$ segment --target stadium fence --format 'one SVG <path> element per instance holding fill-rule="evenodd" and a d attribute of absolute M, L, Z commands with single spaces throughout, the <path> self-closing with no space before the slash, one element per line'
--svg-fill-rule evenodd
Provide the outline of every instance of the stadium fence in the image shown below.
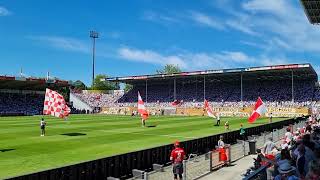
<path fill-rule="evenodd" d="M 81 180 L 90 179 L 94 180 L 107 179 L 125 179 L 134 177 L 142 179 L 148 178 L 151 179 L 156 179 L 158 176 L 165 179 L 170 179 L 173 177 L 167 178 L 171 173 L 171 168 L 168 164 L 171 151 L 174 147 L 171 144 L 162 146 L 114 156 L 67 166 L 43 171 L 17 177 L 9 178 L 15 180 L 44 180 L 42 179 L 51 180 L 59 179 L 62 180 Z M 213 170 L 215 167 L 219 167 L 219 164 L 216 164 L 217 160 L 212 157 L 216 157 L 213 150 L 219 139 L 220 135 L 224 135 L 225 143 L 231 144 L 229 154 L 229 161 L 231 162 L 241 158 L 248 154 L 249 150 L 249 146 L 247 142 L 239 141 L 239 130 L 232 131 L 192 140 L 181 142 L 181 144 L 188 154 L 194 154 L 185 164 L 185 168 L 187 171 L 184 175 L 186 179 L 193 179 Z M 297 127 L 299 122 L 303 124 L 307 117 L 300 117 L 298 118 L 285 120 L 254 127 L 246 128 L 246 134 L 249 139 L 256 139 L 257 143 L 257 147 L 261 147 L 269 135 L 279 139 L 284 135 L 286 127 L 295 124 Z M 154 171 L 155 168 L 159 168 L 165 173 Z M 265 133 L 261 136 L 252 136 L 261 134 L 261 132 L 268 132 L 270 133 Z M 211 152 L 211 156 L 207 154 Z"/>
<path fill-rule="evenodd" d="M 188 160 L 184 160 L 184 180 L 188 180 L 197 179 L 205 175 L 226 165 L 228 165 L 248 155 L 249 155 L 249 145 L 248 141 L 237 141 L 237 143 L 230 145 L 231 144 L 226 145 L 226 150 L 228 159 L 226 163 L 219 160 L 219 151 L 215 149 L 209 152 L 199 156 L 196 154 L 190 154 Z M 138 179 L 149 180 L 163 180 L 172 179 L 172 165 L 166 166 L 155 164 L 153 166 L 154 171 L 148 172 L 140 171 L 137 173 L 133 173 L 134 177 L 130 180 Z M 270 136 L 272 137 L 274 142 L 279 144 L 284 136 L 286 129 L 290 126 L 285 126 L 281 129 L 276 129 L 271 132 L 266 132 L 262 133 L 258 136 L 256 135 L 248 137 L 249 140 L 256 140 L 256 147 L 260 149 Z M 265 179 L 267 166 L 265 167 L 263 166 L 246 177 L 244 177 L 244 180 L 250 180 Z M 300 126 L 300 128 L 304 126 L 304 122 L 300 121 L 302 122 L 297 122 L 293 125 L 295 129 Z"/>

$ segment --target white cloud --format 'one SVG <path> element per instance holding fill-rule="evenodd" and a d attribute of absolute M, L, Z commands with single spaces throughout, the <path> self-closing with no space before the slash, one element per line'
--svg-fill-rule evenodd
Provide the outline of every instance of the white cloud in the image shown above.
<path fill-rule="evenodd" d="M 251 0 L 242 4 L 242 7 L 247 10 L 259 12 L 264 11 L 264 12 L 268 12 L 276 14 L 288 14 L 286 4 L 287 4 L 286 1 L 288 0 Z"/>
<path fill-rule="evenodd" d="M 118 54 L 120 58 L 129 60 L 134 61 L 143 62 L 147 63 L 164 65 L 167 64 L 173 64 L 178 65 L 183 68 L 187 67 L 186 66 L 185 62 L 179 56 L 175 55 L 170 55 L 168 56 L 160 54 L 154 51 L 148 50 L 142 50 L 124 47 L 125 48 L 121 48 L 118 50 Z"/>
<path fill-rule="evenodd" d="M 181 23 L 181 19 L 180 18 L 173 15 L 168 15 L 163 13 L 161 14 L 154 11 L 148 10 L 150 11 L 145 11 L 142 16 L 142 19 L 145 20 L 154 22 L 162 24 L 167 25 L 171 23 Z"/>
<path fill-rule="evenodd" d="M 114 58 L 114 59 L 146 63 L 157 65 L 174 64 L 179 65 L 182 69 L 187 70 L 213 69 L 229 68 L 243 66 L 252 66 L 276 64 L 282 64 L 296 62 L 288 60 L 285 56 L 276 57 L 274 56 L 271 57 L 266 55 L 250 56 L 244 52 L 238 51 L 205 52 L 192 52 L 182 49 L 177 49 L 176 52 L 169 53 L 163 53 L 148 49 L 140 49 L 129 47 L 107 47 L 100 43 L 101 50 L 97 51 L 97 56 L 106 59 Z M 68 51 L 87 54 L 91 54 L 91 44 L 74 38 L 53 36 L 29 36 L 28 38 L 37 42 L 41 42 L 41 45 L 46 45 L 51 47 Z"/>
<path fill-rule="evenodd" d="M 192 11 L 191 14 L 191 19 L 196 22 L 198 23 L 212 28 L 221 30 L 225 28 L 223 24 L 213 17 L 211 16 L 206 15 L 206 14 L 194 11 Z"/>
<path fill-rule="evenodd" d="M 11 12 L 4 7 L 0 6 L 0 16 L 7 16 L 11 14 Z"/>
<path fill-rule="evenodd" d="M 246 24 L 245 23 L 245 22 L 238 21 L 232 20 L 228 20 L 226 23 L 228 26 L 236 30 L 243 32 L 247 34 L 254 35 L 258 35 L 258 33 L 253 30 L 252 29 L 251 27 Z"/>
<path fill-rule="evenodd" d="M 297 62 L 294 60 L 289 60 L 285 57 L 269 57 L 265 55 L 257 56 L 258 57 L 250 56 L 243 52 L 237 51 L 233 51 L 211 52 L 212 53 L 204 52 L 198 52 L 196 53 L 183 50 L 182 53 L 166 54 L 162 54 L 158 52 L 151 50 L 145 50 L 125 47 L 118 49 L 118 57 L 125 60 L 140 62 L 158 65 L 173 64 L 177 64 L 185 70 L 213 69 L 228 68 L 243 66 L 252 66 L 282 64 Z"/>
<path fill-rule="evenodd" d="M 85 53 L 89 53 L 90 51 L 90 49 L 89 44 L 77 39 L 73 38 L 66 37 L 52 36 L 28 36 L 27 38 L 44 43 L 48 45 L 49 46 L 60 49 L 71 51 L 81 52 Z"/>
<path fill-rule="evenodd" d="M 290 52 L 294 51 L 299 52 L 307 51 L 312 52 L 320 52 L 320 46 L 318 45 L 320 41 L 320 33 L 319 28 L 313 26 L 309 23 L 299 2 L 288 0 L 251 0 L 244 2 L 241 7 L 244 9 L 239 8 L 238 11 L 243 15 L 238 15 L 232 12 L 230 19 L 235 20 L 242 25 L 255 32 L 257 32 L 262 35 L 260 40 L 267 43 L 270 47 L 267 49 L 280 50 L 284 52 Z M 246 34 L 253 35 L 250 31 L 241 30 Z M 243 13 L 247 17 L 244 20 Z"/>

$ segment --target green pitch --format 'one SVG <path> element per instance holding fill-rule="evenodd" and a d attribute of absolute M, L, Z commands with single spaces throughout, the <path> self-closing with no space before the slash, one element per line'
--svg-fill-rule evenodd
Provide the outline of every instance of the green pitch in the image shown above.
<path fill-rule="evenodd" d="M 213 125 L 216 121 L 207 117 L 184 117 L 176 116 L 152 117 L 146 122 L 149 127 L 141 128 L 140 117 L 96 115 L 71 115 L 67 121 L 51 117 L 44 117 L 47 123 L 46 134 L 45 138 L 40 136 L 40 129 L 39 125 L 41 116 L 25 117 L 0 117 L 0 179 L 63 166 L 123 153 L 149 148 L 171 143 L 177 140 L 182 141 L 211 135 L 224 132 L 224 124 L 227 119 L 230 125 L 230 130 L 234 130 L 239 129 L 240 123 L 244 123 L 244 127 L 257 126 L 269 121 L 266 119 L 260 119 L 257 124 L 247 124 L 246 118 L 221 118 L 221 125 L 218 127 Z M 274 121 L 284 120 L 279 118 L 274 118 Z"/>

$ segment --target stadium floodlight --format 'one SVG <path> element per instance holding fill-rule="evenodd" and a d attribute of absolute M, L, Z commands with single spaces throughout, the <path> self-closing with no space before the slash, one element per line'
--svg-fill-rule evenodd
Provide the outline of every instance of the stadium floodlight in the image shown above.
<path fill-rule="evenodd" d="M 90 31 L 90 38 L 92 38 L 93 42 L 93 47 L 92 52 L 93 50 L 92 54 L 93 52 L 92 57 L 92 89 L 94 86 L 95 70 L 95 42 L 98 37 L 99 37 L 99 33 L 95 31 Z"/>

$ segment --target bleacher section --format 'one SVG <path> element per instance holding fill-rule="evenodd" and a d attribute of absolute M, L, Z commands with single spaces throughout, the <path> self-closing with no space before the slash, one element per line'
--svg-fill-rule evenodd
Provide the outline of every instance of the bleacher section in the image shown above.
<path fill-rule="evenodd" d="M 0 76 L 0 115 L 4 116 L 13 115 L 37 115 L 42 114 L 43 108 L 45 90 L 48 88 L 55 90 L 59 89 L 64 91 L 66 96 L 68 89 L 65 88 L 70 86 L 67 81 L 60 80 L 56 78 L 51 79 L 47 78 L 22 77 L 6 76 Z"/>
<path fill-rule="evenodd" d="M 32 94 L 12 93 L 0 93 L 0 115 L 33 115 L 40 114 L 42 113 L 44 97 L 44 94 Z"/>

